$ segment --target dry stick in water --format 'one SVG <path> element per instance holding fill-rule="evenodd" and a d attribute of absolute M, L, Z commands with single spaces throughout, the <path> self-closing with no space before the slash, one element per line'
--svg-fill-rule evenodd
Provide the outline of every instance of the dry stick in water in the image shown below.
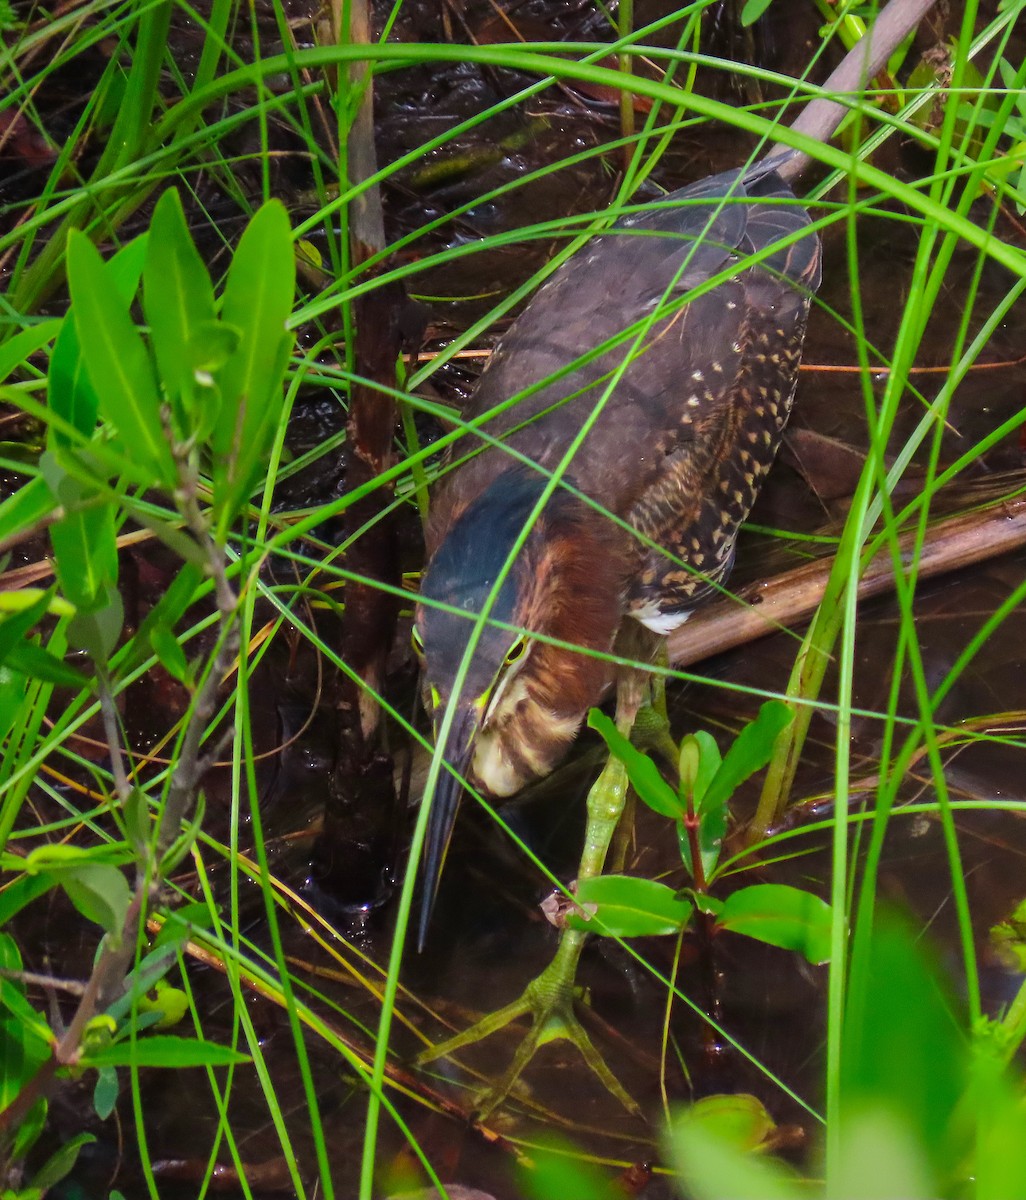
<path fill-rule="evenodd" d="M 669 660 L 679 668 L 748 643 L 812 616 L 821 601 L 835 560 L 831 557 L 790 570 L 749 588 L 737 599 L 723 600 L 700 609 L 668 639 Z M 1026 544 L 1026 499 L 1015 499 L 975 512 L 940 521 L 926 532 L 918 562 L 917 577 L 927 579 L 987 560 Z M 895 586 L 892 561 L 882 554 L 870 564 L 859 583 L 858 594 L 860 601 L 892 592 Z M 903 558 L 913 552 L 916 534 L 902 535 L 900 542 Z"/>

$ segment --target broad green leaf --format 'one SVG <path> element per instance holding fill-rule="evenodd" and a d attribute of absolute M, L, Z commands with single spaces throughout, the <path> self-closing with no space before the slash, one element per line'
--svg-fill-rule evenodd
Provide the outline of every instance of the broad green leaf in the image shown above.
<path fill-rule="evenodd" d="M 931 1173 L 922 1149 L 911 1132 L 902 1112 L 888 1107 L 877 1107 L 865 1111 L 849 1112 L 843 1117 L 836 1171 L 828 1182 L 828 1196 L 840 1198 L 857 1197 L 861 1200 L 933 1200 L 943 1193 L 939 1183 L 930 1179 Z M 1012 1200 L 1014 1193 L 1006 1193 L 1003 1200 Z M 978 1198 L 980 1194 L 974 1189 L 972 1194 Z"/>
<path fill-rule="evenodd" d="M 89 677 L 73 668 L 38 644 L 26 641 L 15 647 L 6 660 L 9 667 L 30 678 L 60 686 L 79 688 L 91 686 Z M 0 674 L 0 687 L 6 686 Z M 0 701 L 0 712 L 4 702 Z"/>
<path fill-rule="evenodd" d="M 51 1058 L 51 1043 L 36 1035 L 35 1029 L 27 1025 L 18 1017 L 12 1017 L 0 1011 L 0 1112 L 21 1092 L 24 1083 L 34 1076 L 41 1066 Z"/>
<path fill-rule="evenodd" d="M 44 871 L 57 872 L 89 864 L 115 865 L 130 859 L 124 847 L 117 848 L 106 844 L 88 847 L 65 843 L 48 843 L 37 846 L 18 862 L 29 875 Z M 3 860 L 5 867 L 10 862 L 10 858 Z"/>
<path fill-rule="evenodd" d="M 61 323 L 60 318 L 51 318 L 34 325 L 13 336 L 0 347 L 0 381 L 4 381 L 25 361 L 57 336 Z"/>
<path fill-rule="evenodd" d="M 4 925 L 26 906 L 56 886 L 56 882 L 50 875 L 32 872 L 24 874 L 0 888 L 0 928 Z M 19 869 L 21 864 L 14 861 L 12 856 L 3 862 L 3 870 L 11 872 Z M 5 935 L 0 935 L 1 943 Z"/>
<path fill-rule="evenodd" d="M 35 604 L 44 594 L 48 600 L 47 614 L 53 616 L 60 617 L 73 616 L 75 612 L 74 606 L 62 597 L 54 593 L 52 589 L 46 591 L 38 588 L 27 587 L 12 591 L 0 591 L 0 617 L 21 612 Z"/>
<path fill-rule="evenodd" d="M 578 1149 L 564 1140 L 546 1137 L 542 1145 L 533 1147 L 530 1158 L 519 1162 L 517 1172 L 518 1192 L 527 1200 L 624 1200 L 626 1193 L 617 1183 L 610 1172 L 603 1172 Z"/>
<path fill-rule="evenodd" d="M 738 890 L 727 898 L 718 919 L 718 926 L 782 948 L 799 952 L 813 964 L 825 963 L 830 959 L 831 911 L 827 903 L 813 894 L 787 885 L 771 884 L 758 884 Z"/>
<path fill-rule="evenodd" d="M 13 1144 L 9 1156 L 9 1161 L 17 1163 L 26 1157 L 45 1127 L 48 1110 L 46 1098 L 40 1098 L 30 1109 L 28 1114 L 14 1134 Z M 0 1109 L 5 1106 L 5 1099 L 0 1095 Z"/>
<path fill-rule="evenodd" d="M 671 888 L 652 880 L 623 876 L 609 875 L 580 880 L 575 900 L 590 916 L 590 920 L 571 913 L 567 923 L 572 928 L 608 936 L 630 937 L 663 935 L 679 932 L 689 920 L 692 910 L 690 902 L 679 897 Z"/>
<path fill-rule="evenodd" d="M 0 1006 L 21 1023 L 27 1036 L 35 1037 L 48 1046 L 52 1035 L 46 1020 L 36 1011 L 26 997 L 22 986 L 9 979 L 0 977 Z"/>
<path fill-rule="evenodd" d="M 88 440 L 94 434 L 99 411 L 99 397 L 89 378 L 75 321 L 75 314 L 72 309 L 65 317 L 51 356 L 48 378 L 48 405 L 53 412 L 71 424 Z M 54 426 L 49 433 L 51 446 L 72 446 L 72 439 Z"/>
<path fill-rule="evenodd" d="M 60 1146 L 33 1176 L 30 1186 L 37 1188 L 44 1194 L 61 1180 L 65 1178 L 73 1168 L 83 1147 L 96 1141 L 95 1135 L 87 1133 L 81 1133 L 74 1136 Z"/>
<path fill-rule="evenodd" d="M 76 908 L 85 918 L 99 925 L 108 933 L 115 935 L 121 933 L 131 899 L 131 892 L 125 875 L 117 867 L 97 863 L 71 867 L 57 874 L 57 879 Z"/>
<path fill-rule="evenodd" d="M 769 762 L 776 737 L 792 722 L 793 716 L 790 708 L 781 701 L 771 700 L 763 704 L 756 719 L 744 727 L 727 752 L 720 766 L 701 799 L 702 811 L 726 803 L 740 784 Z"/>
<path fill-rule="evenodd" d="M 24 725 L 28 716 L 27 696 L 28 692 L 28 680 L 24 674 L 4 664 L 0 669 L 0 742 L 7 737 L 16 724 Z M 19 652 L 17 646 L 14 651 L 15 657 Z"/>
<path fill-rule="evenodd" d="M 685 812 L 675 790 L 662 778 L 656 765 L 648 756 L 637 749 L 619 732 L 614 722 L 597 709 L 589 711 L 588 724 L 602 736 L 612 754 L 623 763 L 631 783 L 641 800 L 656 812 L 672 819 L 680 819 Z"/>
<path fill-rule="evenodd" d="M 106 662 L 116 645 L 124 623 L 123 603 L 119 590 L 112 584 L 108 584 L 92 611 L 80 611 L 68 625 L 68 639 L 71 644 L 86 651 L 97 662 Z"/>
<path fill-rule="evenodd" d="M 67 420 L 87 438 L 93 436 L 99 411 L 99 398 L 86 370 L 75 315 L 72 310 L 64 318 L 51 358 L 49 373 L 48 403 L 53 411 Z M 105 267 L 105 273 L 113 298 L 127 315 L 138 287 L 148 243 L 148 234 L 143 234 L 130 242 L 115 254 Z M 51 430 L 52 443 L 58 446 L 68 444 L 68 439 L 56 430 Z M 139 482 L 148 483 L 147 473 L 142 473 Z"/>
<path fill-rule="evenodd" d="M 118 561 L 115 504 L 101 492 L 67 473 L 55 453 L 47 452 L 41 458 L 40 467 L 50 489 L 63 508 L 66 515 L 50 526 L 50 537 L 54 552 L 57 577 L 64 595 L 80 610 L 88 612 L 109 603 L 109 591 L 118 579 Z"/>
<path fill-rule="evenodd" d="M 138 290 L 148 251 L 150 237 L 148 232 L 143 232 L 119 249 L 105 264 L 105 270 L 115 296 L 121 304 L 125 312 L 129 310 Z"/>
<path fill-rule="evenodd" d="M 155 948 L 169 947 L 176 948 L 182 945 L 192 937 L 196 929 L 204 930 L 213 928 L 213 918 L 206 904 L 197 903 L 187 904 L 168 913 L 162 927 L 153 942 Z"/>
<path fill-rule="evenodd" d="M 0 933 L 0 966 L 5 970 L 15 972 L 23 970 L 23 961 L 18 944 L 10 934 Z"/>
<path fill-rule="evenodd" d="M 82 1059 L 80 1065 L 92 1067 L 112 1067 L 127 1066 L 177 1068 L 232 1065 L 250 1061 L 249 1056 L 228 1046 L 194 1039 L 169 1035 L 157 1035 L 139 1039 L 133 1044 L 125 1039 L 102 1048 Z"/>
<path fill-rule="evenodd" d="M 947 1180 L 962 1157 L 964 1146 L 951 1136 L 952 1117 L 963 1099 L 968 1044 L 959 1005 L 954 1004 L 921 934 L 914 934 L 903 919 L 882 908 L 875 913 L 871 934 L 863 943 L 857 936 L 852 961 L 853 983 L 848 993 L 841 1050 L 842 1116 L 881 1108 L 904 1114 L 911 1135 L 926 1154 L 936 1176 Z"/>
<path fill-rule="evenodd" d="M 44 479 L 36 477 L 13 493 L 0 503 L 0 537 L 8 538 L 34 527 L 52 512 L 56 506 L 54 498 Z"/>
<path fill-rule="evenodd" d="M 214 294 L 209 275 L 190 235 L 177 189 L 171 188 L 163 193 L 156 205 L 150 227 L 151 234 L 143 276 L 143 308 L 151 333 L 152 343 L 160 375 L 180 423 L 179 436 L 187 437 L 193 432 L 186 402 L 193 390 L 193 371 L 197 368 L 189 352 L 201 329 L 214 323 Z"/>
<path fill-rule="evenodd" d="M 284 406 L 283 379 L 294 338 L 285 330 L 295 292 L 295 261 L 287 212 L 278 201 L 270 201 L 258 210 L 240 240 L 228 273 L 221 312 L 222 322 L 240 332 L 239 348 L 214 376 L 221 392 L 221 406 L 211 435 L 215 505 L 222 515 L 221 525 L 245 499 L 263 461 Z"/>
<path fill-rule="evenodd" d="M 991 1047 L 974 1046 L 967 1105 L 962 1106 L 959 1116 L 967 1128 L 960 1130 L 970 1143 L 975 1142 L 974 1181 L 974 1200 L 1008 1200 L 1026 1197 L 1026 1155 L 1022 1153 L 1026 1140 L 1026 1109 L 1023 1104 L 1021 1078 L 1017 1070 L 1007 1071 L 1002 1057 L 991 1052 Z"/>
<path fill-rule="evenodd" d="M 152 483 L 173 486 L 177 474 L 161 422 L 160 401 L 147 348 L 130 318 L 110 289 L 110 279 L 98 252 L 85 235 L 73 230 L 68 236 L 68 276 L 81 350 L 93 388 L 99 396 L 100 412 L 120 434 L 121 441 L 134 457 L 152 472 Z"/>
<path fill-rule="evenodd" d="M 52 592 L 48 591 L 40 594 L 20 611 L 0 617 L 0 662 L 5 662 L 16 648 L 24 643 L 26 636 L 32 628 L 48 611 Z"/>

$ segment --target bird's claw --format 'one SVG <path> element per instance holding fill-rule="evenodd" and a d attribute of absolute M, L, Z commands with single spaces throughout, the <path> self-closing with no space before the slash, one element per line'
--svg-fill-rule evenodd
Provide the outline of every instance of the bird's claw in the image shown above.
<path fill-rule="evenodd" d="M 480 1041 L 503 1028 L 519 1017 L 529 1015 L 533 1023 L 519 1045 L 509 1067 L 501 1079 L 478 1096 L 475 1105 L 475 1115 L 480 1121 L 488 1117 L 507 1097 L 539 1047 L 559 1039 L 568 1040 L 576 1047 L 592 1071 L 616 1099 L 632 1114 L 640 1116 L 640 1108 L 612 1072 L 593 1044 L 573 1010 L 576 991 L 572 983 L 579 947 L 567 974 L 569 955 L 565 950 L 568 934 L 564 934 L 564 940 L 552 963 L 528 985 L 518 999 L 487 1015 L 463 1032 L 421 1053 L 415 1061 L 420 1065 L 448 1055 L 468 1045 Z"/>

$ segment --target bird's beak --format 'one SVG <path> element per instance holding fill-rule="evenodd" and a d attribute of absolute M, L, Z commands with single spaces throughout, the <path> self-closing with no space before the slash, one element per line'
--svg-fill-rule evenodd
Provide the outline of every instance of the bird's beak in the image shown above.
<path fill-rule="evenodd" d="M 422 871 L 420 918 L 418 932 L 418 952 L 423 950 L 430 920 L 464 785 L 454 772 L 465 778 L 471 764 L 476 740 L 483 716 L 483 704 L 460 702 L 451 723 L 443 757 L 445 766 L 439 776 L 432 799 L 427 828 Z"/>

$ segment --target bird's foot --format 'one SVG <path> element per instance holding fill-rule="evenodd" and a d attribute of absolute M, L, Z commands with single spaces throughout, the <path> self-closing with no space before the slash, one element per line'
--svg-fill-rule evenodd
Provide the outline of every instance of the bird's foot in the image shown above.
<path fill-rule="evenodd" d="M 595 1047 L 574 1012 L 574 1001 L 578 992 L 572 982 L 585 935 L 567 929 L 563 934 L 557 954 L 547 968 L 527 986 L 518 999 L 481 1019 L 468 1029 L 418 1055 L 416 1062 L 422 1064 L 447 1056 L 500 1030 L 519 1017 L 529 1014 L 532 1026 L 520 1043 L 509 1067 L 501 1079 L 476 1098 L 475 1112 L 478 1119 L 484 1119 L 504 1101 L 538 1049 L 545 1044 L 560 1039 L 572 1041 L 592 1071 L 616 1099 L 631 1113 L 640 1115 L 640 1108 L 613 1073 Z"/>

